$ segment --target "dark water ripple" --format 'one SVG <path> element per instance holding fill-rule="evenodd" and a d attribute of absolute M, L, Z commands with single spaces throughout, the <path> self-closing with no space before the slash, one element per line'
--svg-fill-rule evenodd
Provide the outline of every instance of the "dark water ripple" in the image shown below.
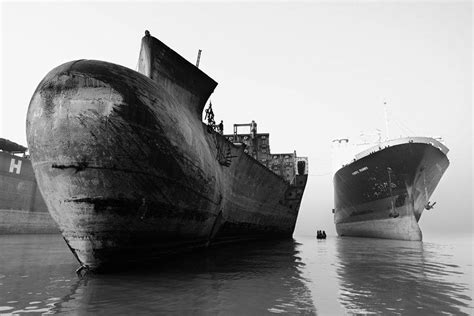
<path fill-rule="evenodd" d="M 117 314 L 152 315 L 260 315 L 264 314 L 339 315 L 345 314 L 408 315 L 468 315 L 473 313 L 472 300 L 472 242 L 462 245 L 394 241 L 358 238 L 342 238 L 330 237 L 324 241 L 303 237 L 288 241 L 262 242 L 231 246 L 180 256 L 152 268 L 145 268 L 107 275 L 91 275 L 79 280 L 74 273 L 77 264 L 60 237 L 61 236 L 0 236 L 0 314 L 78 314 L 113 315 Z"/>

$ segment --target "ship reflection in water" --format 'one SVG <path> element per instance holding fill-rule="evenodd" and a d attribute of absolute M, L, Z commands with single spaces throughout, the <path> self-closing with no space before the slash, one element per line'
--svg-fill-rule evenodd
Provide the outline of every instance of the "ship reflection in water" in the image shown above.
<path fill-rule="evenodd" d="M 315 314 L 315 308 L 301 271 L 305 267 L 299 256 L 298 243 L 292 240 L 284 241 L 260 242 L 249 245 L 229 245 L 220 249 L 183 255 L 157 267 L 103 275 L 90 275 L 80 280 L 73 273 L 78 264 L 69 260 L 68 270 L 51 262 L 49 267 L 40 265 L 28 267 L 27 281 L 17 274 L 13 262 L 7 262 L 7 271 L 0 271 L 3 275 L 3 285 L 0 285 L 0 312 L 12 313 L 16 311 L 36 311 L 52 313 L 81 314 L 225 314 L 266 314 L 270 313 Z M 19 259 L 32 256 L 32 251 L 38 255 L 36 247 L 24 247 L 26 254 L 17 254 Z M 61 259 L 69 255 L 65 248 Z M 49 243 L 43 243 L 43 247 L 47 247 Z M 0 236 L 0 251 L 1 242 L 4 237 Z M 56 270 L 59 275 L 51 272 Z"/>
<path fill-rule="evenodd" d="M 265 314 L 341 315 L 348 314 L 407 315 L 472 315 L 472 240 L 455 243 L 414 242 L 330 236 L 325 240 L 318 240 L 314 237 L 299 237 L 295 240 L 238 244 L 179 256 L 157 267 L 103 275 L 90 275 L 80 280 L 75 274 L 78 263 L 65 245 L 60 235 L 16 235 L 0 236 L 0 314 L 35 312 L 51 314 L 97 314 L 101 315 L 138 314 L 260 315 Z"/>
<path fill-rule="evenodd" d="M 463 274 L 462 267 L 457 264 L 454 257 L 449 252 L 453 250 L 453 246 L 444 246 L 437 244 L 417 242 L 363 238 L 337 238 L 336 243 L 336 250 L 338 263 L 337 270 L 340 286 L 339 300 L 349 314 L 387 314 L 446 315 L 467 315 L 473 312 L 472 307 L 472 297 L 468 296 L 472 294 L 472 259 L 468 258 L 473 251 L 465 248 L 468 262 L 464 268 L 471 269 L 469 277 Z M 471 277 L 471 285 L 466 284 Z"/>

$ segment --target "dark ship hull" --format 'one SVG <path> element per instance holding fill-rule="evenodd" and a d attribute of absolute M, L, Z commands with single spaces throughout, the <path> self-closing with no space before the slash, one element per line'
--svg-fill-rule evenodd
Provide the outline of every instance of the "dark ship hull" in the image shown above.
<path fill-rule="evenodd" d="M 334 177 L 335 204 L 334 219 L 338 236 L 353 236 L 408 240 L 422 240 L 422 232 L 417 224 L 424 210 L 432 207 L 429 203 L 429 199 L 449 164 L 446 154 L 449 150 L 436 139 L 417 137 L 394 140 L 385 143 L 359 154 L 356 160 L 337 171 Z"/>
<path fill-rule="evenodd" d="M 0 139 L 0 234 L 28 234 L 51 233 L 58 233 L 59 231 L 56 224 L 53 220 L 48 212 L 46 205 L 38 189 L 30 160 L 24 154 L 26 148 L 4 139 Z"/>
<path fill-rule="evenodd" d="M 203 107 L 217 84 L 205 74 L 155 38 L 146 35 L 142 41 L 139 64 L 139 73 L 124 67 L 100 61 L 79 60 L 62 65 L 51 71 L 39 85 L 31 100 L 27 122 L 27 136 L 36 177 L 51 214 L 58 224 L 67 243 L 82 265 L 95 270 L 109 267 L 158 259 L 166 254 L 219 243 L 261 238 L 288 238 L 292 236 L 307 176 L 298 174 L 291 185 L 244 152 L 243 148 L 234 145 L 201 121 Z"/>

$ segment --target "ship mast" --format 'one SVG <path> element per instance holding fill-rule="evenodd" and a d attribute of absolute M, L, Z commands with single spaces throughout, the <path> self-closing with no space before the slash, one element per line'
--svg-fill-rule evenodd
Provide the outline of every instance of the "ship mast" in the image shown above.
<path fill-rule="evenodd" d="M 199 49 L 198 52 L 196 64 L 196 67 L 199 68 L 200 59 L 202 51 L 203 50 Z"/>

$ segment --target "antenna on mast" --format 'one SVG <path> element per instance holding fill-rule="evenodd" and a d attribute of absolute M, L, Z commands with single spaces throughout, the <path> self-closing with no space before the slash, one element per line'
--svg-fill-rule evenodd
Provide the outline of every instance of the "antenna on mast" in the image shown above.
<path fill-rule="evenodd" d="M 386 137 L 387 139 L 385 140 L 389 140 L 390 139 L 389 132 L 389 124 L 388 117 L 387 102 L 384 101 L 384 109 L 385 117 L 386 133 Z"/>
<path fill-rule="evenodd" d="M 202 50 L 200 49 L 199 48 L 198 52 L 196 64 L 196 67 L 200 68 L 199 67 L 200 59 Z"/>

